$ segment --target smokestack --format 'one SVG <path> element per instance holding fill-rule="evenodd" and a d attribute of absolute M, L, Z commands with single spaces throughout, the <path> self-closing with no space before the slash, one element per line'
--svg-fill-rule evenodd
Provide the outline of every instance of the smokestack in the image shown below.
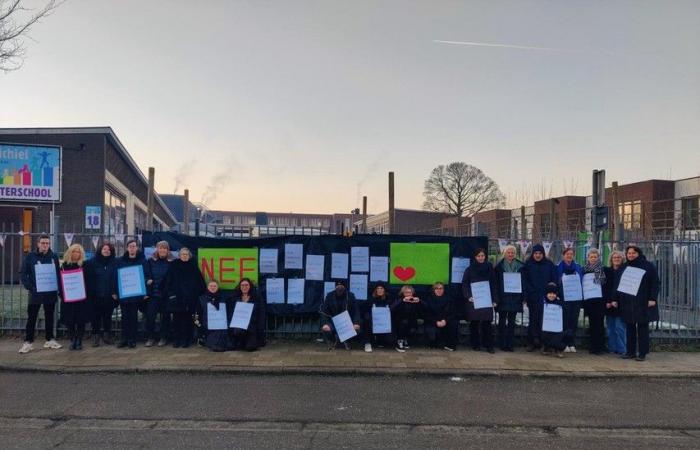
<path fill-rule="evenodd" d="M 394 192 L 394 171 L 389 172 L 389 187 L 388 185 L 389 191 L 388 228 L 389 234 L 394 234 L 395 230 L 395 215 Z"/>
<path fill-rule="evenodd" d="M 185 234 L 189 234 L 189 224 L 190 218 L 189 203 L 189 190 L 185 188 L 184 192 L 183 205 L 183 223 L 184 221 L 183 232 Z"/>
<path fill-rule="evenodd" d="M 154 189 L 155 171 L 155 167 L 149 167 L 148 174 L 148 181 L 147 204 L 147 219 L 146 230 L 153 231 L 154 204 L 154 197 L 155 193 Z"/>
<path fill-rule="evenodd" d="M 363 196 L 362 220 L 362 233 L 366 234 L 367 232 L 367 196 Z"/>

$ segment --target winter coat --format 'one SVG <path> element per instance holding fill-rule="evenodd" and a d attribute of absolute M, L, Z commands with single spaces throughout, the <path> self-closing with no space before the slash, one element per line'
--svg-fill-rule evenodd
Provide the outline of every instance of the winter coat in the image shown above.
<path fill-rule="evenodd" d="M 146 283 L 147 291 L 148 293 L 148 286 L 147 281 L 151 279 L 150 268 L 145 259 L 142 253 L 138 252 L 133 259 L 126 253 L 121 257 L 116 259 L 115 269 L 113 279 L 113 293 L 118 297 L 121 302 L 139 302 L 145 299 L 148 296 L 132 296 L 123 298 L 119 297 L 118 282 L 118 273 L 119 269 L 137 265 L 141 265 L 144 273 L 144 282 Z"/>
<path fill-rule="evenodd" d="M 507 273 L 503 259 L 496 266 L 495 271 L 496 275 L 496 280 L 498 291 L 497 311 L 502 312 L 522 312 L 525 299 L 525 288 L 522 279 L 522 273 L 525 266 L 520 262 L 521 267 L 516 272 L 521 274 L 521 279 L 522 293 L 506 293 L 504 290 L 504 273 Z"/>
<path fill-rule="evenodd" d="M 473 303 L 468 300 L 472 297 L 471 283 L 485 281 L 489 282 L 492 300 L 493 303 L 496 303 L 498 299 L 498 290 L 496 280 L 496 276 L 494 268 L 487 261 L 482 264 L 474 263 L 467 268 L 464 273 L 461 287 L 466 309 L 466 320 L 471 321 L 486 321 L 491 322 L 493 319 L 493 308 L 485 308 L 475 309 Z"/>
<path fill-rule="evenodd" d="M 335 291 L 332 291 L 327 294 L 322 303 L 319 310 L 321 322 L 322 325 L 333 325 L 332 321 L 332 317 L 347 310 L 353 323 L 354 324 L 359 325 L 360 321 L 360 314 L 354 294 L 346 290 L 344 294 L 340 297 L 337 296 Z"/>
<path fill-rule="evenodd" d="M 30 253 L 24 259 L 21 272 L 21 280 L 23 285 L 29 292 L 29 305 L 51 304 L 56 302 L 58 291 L 36 293 L 35 264 L 54 264 L 57 278 L 60 270 L 58 258 L 50 248 L 45 254 L 41 254 L 37 250 Z M 57 284 L 58 286 L 58 277 Z"/>
<path fill-rule="evenodd" d="M 253 333 L 263 334 L 266 329 L 266 314 L 264 301 L 257 295 L 253 293 L 247 303 L 253 304 L 253 310 L 247 331 Z M 240 296 L 235 296 L 232 303 L 233 305 L 232 314 L 235 309 L 235 305 L 239 302 L 244 302 Z"/>
<path fill-rule="evenodd" d="M 646 272 L 643 276 L 636 297 L 619 291 L 616 292 L 619 299 L 620 310 L 621 316 L 626 323 L 645 323 L 659 321 L 658 297 L 660 286 L 660 281 L 656 267 L 646 259 L 643 255 L 639 255 L 635 260 L 626 262 L 623 268 L 632 267 L 641 269 Z M 647 305 L 649 300 L 653 300 L 657 302 L 652 308 Z"/>
<path fill-rule="evenodd" d="M 601 289 L 602 297 L 598 298 L 591 298 L 583 301 L 584 312 L 586 316 L 593 317 L 604 317 L 606 304 L 604 299 L 606 291 L 606 286 L 610 283 L 610 279 L 608 277 L 607 267 L 602 267 L 603 272 L 605 275 L 605 279 L 601 280 Z M 583 271 L 584 275 L 588 273 L 595 273 L 592 270 L 588 270 L 584 267 Z"/>
<path fill-rule="evenodd" d="M 225 305 L 227 317 L 227 323 L 230 323 L 233 313 L 233 307 L 231 302 L 219 291 L 214 294 L 207 292 L 201 295 L 197 304 L 197 313 L 200 324 L 206 331 L 206 336 L 205 340 L 207 348 L 213 351 L 225 351 L 231 349 L 231 345 L 228 329 L 218 330 L 208 330 L 208 304 L 213 304 L 218 309 Z"/>
<path fill-rule="evenodd" d="M 62 300 L 61 301 L 60 322 L 69 327 L 75 324 L 84 324 L 89 322 L 92 320 L 93 308 L 93 302 L 89 300 L 89 297 L 85 300 L 74 302 L 66 302 L 63 298 L 63 292 L 60 288 Z M 64 262 L 61 267 L 61 272 L 79 269 L 83 268 L 83 282 L 85 283 L 86 295 L 88 291 L 87 274 L 85 268 L 75 263 L 70 263 Z M 62 279 L 59 275 L 59 281 Z"/>
<path fill-rule="evenodd" d="M 422 301 L 423 305 L 423 317 L 425 323 L 431 323 L 435 326 L 435 322 L 443 320 L 452 320 L 455 318 L 453 302 L 452 299 L 446 291 L 442 296 L 437 296 L 434 294 L 430 294 L 426 299 Z"/>
<path fill-rule="evenodd" d="M 624 270 L 624 264 L 617 269 L 613 269 L 612 267 L 606 267 L 605 270 L 607 281 L 604 286 L 604 299 L 611 308 L 606 308 L 606 315 L 614 317 L 620 317 L 620 306 L 618 302 L 618 307 L 612 307 L 612 303 L 618 301 L 619 303 L 619 297 L 617 290 L 620 280 L 620 278 Z"/>
<path fill-rule="evenodd" d="M 525 292 L 526 302 L 533 305 L 541 303 L 544 296 L 547 284 L 551 282 L 557 283 L 556 266 L 551 260 L 544 258 L 539 261 L 535 261 L 531 256 L 525 264 L 523 272 L 523 288 Z"/>
<path fill-rule="evenodd" d="M 117 260 L 114 256 L 106 258 L 99 254 L 86 263 L 84 267 L 88 283 L 89 295 L 90 299 L 98 299 L 111 298 L 113 291 L 113 281 Z"/>
<path fill-rule="evenodd" d="M 162 298 L 166 297 L 165 288 L 164 283 L 172 263 L 167 258 L 149 258 L 147 261 L 150 271 L 151 276 L 150 277 L 153 281 L 150 286 L 149 295 L 155 298 Z"/>
<path fill-rule="evenodd" d="M 205 282 L 196 262 L 192 259 L 186 262 L 179 259 L 172 262 L 164 280 L 163 289 L 167 298 L 167 303 L 166 308 L 168 312 L 185 312 L 194 313 L 198 299 L 205 292 L 206 288 Z"/>

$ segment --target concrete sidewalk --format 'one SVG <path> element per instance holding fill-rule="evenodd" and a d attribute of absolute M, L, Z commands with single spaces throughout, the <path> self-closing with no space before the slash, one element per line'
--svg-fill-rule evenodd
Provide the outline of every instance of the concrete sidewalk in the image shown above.
<path fill-rule="evenodd" d="M 34 343 L 38 349 L 23 355 L 19 354 L 20 339 L 0 338 L 0 370 L 75 373 L 95 372 L 114 373 L 146 372 L 255 373 L 354 375 L 358 374 L 377 375 L 399 374 L 404 375 L 508 375 L 582 377 L 671 377 L 700 378 L 700 353 L 666 352 L 650 354 L 645 362 L 623 360 L 615 355 L 594 356 L 584 352 L 566 355 L 561 359 L 528 352 L 520 348 L 513 353 L 498 352 L 493 355 L 462 348 L 454 352 L 416 348 L 402 354 L 390 349 L 377 349 L 372 353 L 366 353 L 357 345 L 352 351 L 340 350 L 328 351 L 323 344 L 288 341 L 273 341 L 257 353 L 236 352 L 214 353 L 198 346 L 185 349 L 144 347 L 128 350 L 107 346 L 92 348 L 89 341 L 85 340 L 85 349 L 81 351 L 69 351 L 67 341 L 60 341 L 65 347 L 59 350 L 45 350 L 41 339 Z"/>

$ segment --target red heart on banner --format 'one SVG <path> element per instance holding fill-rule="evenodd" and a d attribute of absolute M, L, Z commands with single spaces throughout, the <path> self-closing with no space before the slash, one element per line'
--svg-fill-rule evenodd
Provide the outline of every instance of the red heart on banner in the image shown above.
<path fill-rule="evenodd" d="M 409 267 L 396 266 L 393 270 L 395 276 L 402 281 L 407 281 L 415 276 L 416 272 L 415 268 Z"/>

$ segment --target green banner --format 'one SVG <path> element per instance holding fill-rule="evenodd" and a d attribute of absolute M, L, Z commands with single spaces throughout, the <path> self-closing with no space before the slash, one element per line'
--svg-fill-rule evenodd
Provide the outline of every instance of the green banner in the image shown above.
<path fill-rule="evenodd" d="M 258 247 L 251 248 L 199 248 L 197 256 L 200 269 L 206 281 L 213 279 L 217 280 L 222 289 L 233 289 L 237 286 L 240 279 L 245 277 L 250 278 L 257 286 L 258 282 Z"/>
<path fill-rule="evenodd" d="M 399 284 L 431 285 L 436 282 L 449 283 L 450 248 L 448 243 L 390 243 L 390 284 Z"/>

